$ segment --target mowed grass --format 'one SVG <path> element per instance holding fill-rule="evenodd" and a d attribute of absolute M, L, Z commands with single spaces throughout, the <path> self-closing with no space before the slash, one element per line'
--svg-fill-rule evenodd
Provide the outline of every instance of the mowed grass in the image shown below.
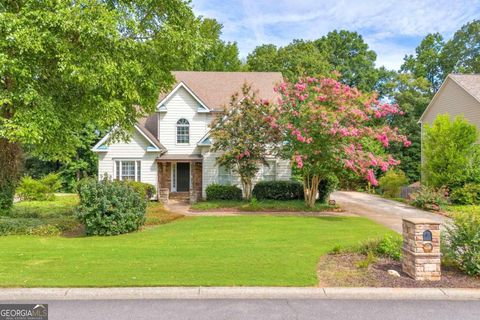
<path fill-rule="evenodd" d="M 319 257 L 338 245 L 350 246 L 368 238 L 375 238 L 391 232 L 379 225 L 364 218 L 350 217 L 310 217 L 235 216 L 231 217 L 205 217 L 185 218 L 166 224 L 145 229 L 139 232 L 114 237 L 80 237 L 76 238 L 25 236 L 10 236 L 0 237 L 0 287 L 61 287 L 142 286 L 315 286 L 317 282 L 316 269 Z"/>

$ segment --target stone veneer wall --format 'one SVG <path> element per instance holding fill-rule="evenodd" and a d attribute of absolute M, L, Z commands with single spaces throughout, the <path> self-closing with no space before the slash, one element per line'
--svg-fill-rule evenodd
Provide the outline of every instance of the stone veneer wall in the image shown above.
<path fill-rule="evenodd" d="M 403 219 L 403 250 L 402 267 L 403 271 L 416 280 L 438 281 L 441 277 L 440 260 L 441 260 L 440 245 L 440 226 L 437 222 L 421 219 Z M 424 241 L 423 235 L 426 230 L 430 230 L 432 234 L 432 241 Z M 427 249 L 431 246 L 431 251 Z"/>

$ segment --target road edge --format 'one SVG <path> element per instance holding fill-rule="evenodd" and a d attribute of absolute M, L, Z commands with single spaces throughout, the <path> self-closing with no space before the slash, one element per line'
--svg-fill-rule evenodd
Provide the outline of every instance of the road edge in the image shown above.
<path fill-rule="evenodd" d="M 0 288 L 0 301 L 62 300 L 126 300 L 149 299 L 337 299 L 360 300 L 480 300 L 480 289 L 434 288 L 334 288 L 290 287 L 126 287 L 122 288 Z"/>

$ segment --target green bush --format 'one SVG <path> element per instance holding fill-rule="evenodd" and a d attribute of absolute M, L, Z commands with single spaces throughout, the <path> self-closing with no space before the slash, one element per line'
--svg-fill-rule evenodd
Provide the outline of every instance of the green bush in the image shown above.
<path fill-rule="evenodd" d="M 369 267 L 372 264 L 376 263 L 378 259 L 373 251 L 369 251 L 366 255 L 365 259 L 362 260 L 357 262 L 356 266 L 359 268 L 365 269 Z"/>
<path fill-rule="evenodd" d="M 131 232 L 139 229 L 145 222 L 145 215 L 147 202 L 141 195 L 125 184 L 117 181 L 112 181 L 106 180 L 99 181 L 92 179 L 88 179 L 79 184 L 79 188 L 80 204 L 77 209 L 77 216 L 85 225 L 85 230 L 87 235 L 116 235 Z"/>
<path fill-rule="evenodd" d="M 339 184 L 339 182 L 338 178 L 334 175 L 330 175 L 323 179 L 319 182 L 318 191 L 318 202 L 325 203 L 328 201 L 330 194 L 334 191 L 335 191 Z"/>
<path fill-rule="evenodd" d="M 267 199 L 278 200 L 295 200 L 303 198 L 303 187 L 301 183 L 296 181 L 259 181 L 254 187 L 252 193 L 255 198 L 259 200 Z"/>
<path fill-rule="evenodd" d="M 430 187 L 422 186 L 419 190 L 411 194 L 410 199 L 411 204 L 417 207 L 424 209 L 439 209 L 443 206 L 445 206 L 448 202 L 446 197 L 447 193 L 444 188 L 437 189 Z"/>
<path fill-rule="evenodd" d="M 379 186 L 383 194 L 384 195 L 391 198 L 398 198 L 400 195 L 401 187 L 406 185 L 409 182 L 404 172 L 400 170 L 390 170 L 383 176 L 379 180 Z"/>
<path fill-rule="evenodd" d="M 437 116 L 432 125 L 425 124 L 423 128 L 422 147 L 422 174 L 426 184 L 438 188 L 444 186 L 453 189 L 460 187 L 475 178 L 470 175 L 475 172 L 480 164 L 478 154 L 480 146 L 477 144 L 480 134 L 476 126 L 468 121 L 462 116 L 457 116 L 453 119 L 447 114 Z"/>
<path fill-rule="evenodd" d="M 451 194 L 450 198 L 452 202 L 458 204 L 471 205 L 475 205 L 480 204 L 480 184 L 468 183 L 462 187 L 454 190 Z"/>
<path fill-rule="evenodd" d="M 17 193 L 19 197 L 23 200 L 30 201 L 50 201 L 54 199 L 54 192 L 58 191 L 61 187 L 61 183 L 60 178 L 58 174 L 49 174 L 44 177 L 37 180 L 30 177 L 26 176 L 22 178 L 19 185 L 17 189 Z"/>
<path fill-rule="evenodd" d="M 239 188 L 235 186 L 231 186 L 216 184 L 211 184 L 206 188 L 206 192 L 207 200 L 242 200 L 242 190 Z"/>
<path fill-rule="evenodd" d="M 400 236 L 392 236 L 388 235 L 382 238 L 370 239 L 359 244 L 353 251 L 363 254 L 367 255 L 371 252 L 377 255 L 391 258 L 398 261 L 400 260 L 402 253 L 402 249 L 403 241 Z"/>
<path fill-rule="evenodd" d="M 155 186 L 151 184 L 134 181 L 123 181 L 122 183 L 126 184 L 127 185 L 132 188 L 144 198 L 148 200 L 152 198 L 156 193 L 156 190 Z"/>
<path fill-rule="evenodd" d="M 448 258 L 456 262 L 460 269 L 470 276 L 480 276 L 480 213 L 476 212 L 477 213 L 467 213 L 459 214 L 454 217 L 451 225 L 447 225 L 445 240 L 443 244 Z"/>

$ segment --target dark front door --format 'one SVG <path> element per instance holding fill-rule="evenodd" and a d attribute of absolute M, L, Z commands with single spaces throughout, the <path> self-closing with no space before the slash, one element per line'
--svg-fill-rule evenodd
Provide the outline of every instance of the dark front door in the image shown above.
<path fill-rule="evenodd" d="M 190 185 L 190 164 L 188 163 L 177 163 L 177 192 L 180 192 L 189 191 Z"/>

